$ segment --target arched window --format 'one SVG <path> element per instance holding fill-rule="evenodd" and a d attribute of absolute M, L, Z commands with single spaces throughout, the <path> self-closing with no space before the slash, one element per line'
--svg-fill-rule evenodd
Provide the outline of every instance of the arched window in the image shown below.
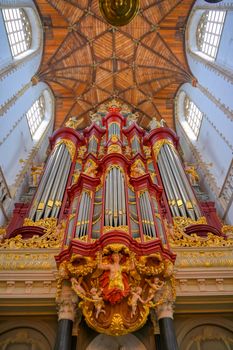
<path fill-rule="evenodd" d="M 43 95 L 41 95 L 33 104 L 26 114 L 27 119 L 29 127 L 32 137 L 33 137 L 40 126 L 45 116 L 45 100 Z"/>
<path fill-rule="evenodd" d="M 30 22 L 26 12 L 21 8 L 7 8 L 2 10 L 2 12 L 6 29 L 11 50 L 11 51 L 14 58 L 30 49 L 32 44 L 32 32 Z"/>
<path fill-rule="evenodd" d="M 212 11 L 206 11 L 202 14 L 197 27 L 196 36 L 197 46 L 198 50 L 212 59 L 215 60 L 217 54 L 220 41 L 223 27 L 226 13 L 226 11 L 210 10 Z"/>
<path fill-rule="evenodd" d="M 195 136 L 197 139 L 199 132 L 203 116 L 203 114 L 194 103 L 188 98 L 187 94 L 184 100 L 184 117 Z"/>

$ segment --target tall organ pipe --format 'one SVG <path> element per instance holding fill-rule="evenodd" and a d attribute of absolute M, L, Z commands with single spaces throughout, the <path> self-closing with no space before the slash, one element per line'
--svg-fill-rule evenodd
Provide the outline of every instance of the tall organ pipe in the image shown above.
<path fill-rule="evenodd" d="M 71 164 L 71 160 L 69 154 L 67 150 L 67 157 L 64 168 L 65 170 L 61 176 L 61 180 L 60 185 L 58 189 L 58 193 L 57 193 L 54 205 L 51 216 L 58 217 L 59 212 L 61 204 L 67 182 L 70 170 Z"/>
<path fill-rule="evenodd" d="M 179 203 L 180 199 L 181 200 L 182 196 L 177 185 L 176 181 L 169 163 L 164 150 L 162 146 L 160 152 L 165 165 L 165 167 L 169 175 L 169 177 L 173 191 L 174 191 L 176 201 L 178 206 L 179 212 L 179 216 L 183 216 L 185 217 L 187 216 L 185 208 L 182 200 L 182 203 Z"/>
<path fill-rule="evenodd" d="M 43 193 L 44 188 L 47 182 L 50 175 L 51 169 L 52 169 L 60 151 L 60 147 L 57 147 L 51 155 L 46 166 L 46 168 L 41 180 L 34 199 L 32 207 L 29 214 L 29 218 L 33 219 L 36 212 L 38 208 L 38 204 L 40 203 L 40 199 Z"/>
<path fill-rule="evenodd" d="M 59 165 L 58 169 L 54 182 L 54 184 L 51 184 L 51 190 L 49 196 L 49 201 L 51 201 L 51 203 L 47 202 L 47 204 L 45 210 L 45 217 L 49 217 L 50 211 L 51 213 L 52 208 L 54 208 L 54 203 L 55 199 L 57 199 L 56 197 L 59 185 L 61 185 L 59 180 L 60 180 L 62 174 L 65 168 L 66 161 L 68 156 L 68 154 L 64 154 L 65 152 L 64 150 L 63 156 Z"/>
<path fill-rule="evenodd" d="M 37 204 L 33 206 L 29 216 L 33 219 L 34 217 L 36 221 L 43 218 L 51 217 L 51 209 L 54 217 L 57 217 L 60 209 L 60 207 L 55 210 L 52 210 L 54 206 L 54 201 L 62 200 L 68 175 L 70 169 L 71 161 L 69 158 L 69 153 L 64 144 L 60 144 L 57 148 L 55 152 L 55 157 L 53 162 L 49 162 L 49 166 L 48 171 L 45 175 L 45 181 L 42 180 L 38 190 L 39 195 L 36 197 L 34 202 L 37 201 Z M 61 193 L 60 198 L 57 198 L 57 193 Z"/>
<path fill-rule="evenodd" d="M 172 156 L 172 152 L 169 146 L 168 145 L 164 145 L 164 150 L 167 157 L 168 162 L 174 175 L 174 178 L 176 182 L 182 198 L 183 204 L 189 217 L 191 217 L 194 221 L 195 219 L 195 214 L 193 210 L 194 209 L 188 208 L 187 203 L 190 202 L 191 202 L 191 198 L 189 198 L 189 196 L 183 183 L 183 179 L 182 179 L 178 170 L 177 165 L 174 161 L 173 157 Z"/>
<path fill-rule="evenodd" d="M 192 204 L 197 218 L 201 216 L 201 213 L 199 208 L 197 204 L 196 205 L 196 200 L 192 189 L 190 183 L 189 183 L 186 175 L 178 155 L 169 148 L 170 153 L 175 165 L 176 165 L 185 188 L 188 194 Z"/>
<path fill-rule="evenodd" d="M 106 178 L 105 189 L 105 209 L 104 207 L 105 215 L 105 226 L 111 226 L 116 227 L 127 224 L 126 215 L 125 193 L 124 180 L 122 173 L 118 167 L 113 166 L 109 171 Z"/>
<path fill-rule="evenodd" d="M 179 210 L 175 198 L 176 200 L 175 192 L 174 194 L 174 189 L 171 182 L 171 178 L 165 163 L 164 158 L 162 152 L 160 152 L 158 158 L 158 166 L 161 173 L 162 180 L 165 188 L 165 191 L 167 195 L 169 203 L 173 216 L 180 216 Z"/>

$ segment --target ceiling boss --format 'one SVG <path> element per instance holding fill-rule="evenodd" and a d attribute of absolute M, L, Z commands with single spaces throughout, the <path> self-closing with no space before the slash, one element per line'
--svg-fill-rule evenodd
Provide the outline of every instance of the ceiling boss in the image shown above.
<path fill-rule="evenodd" d="M 106 20 L 109 23 L 114 26 L 122 26 L 127 24 L 132 21 L 132 20 L 138 12 L 140 4 L 140 0 L 99 0 L 99 4 L 100 10 L 103 16 Z"/>

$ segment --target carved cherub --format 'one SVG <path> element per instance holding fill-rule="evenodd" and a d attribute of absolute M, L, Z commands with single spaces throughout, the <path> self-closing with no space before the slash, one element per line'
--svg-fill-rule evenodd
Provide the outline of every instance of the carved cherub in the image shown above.
<path fill-rule="evenodd" d="M 98 318 L 100 313 L 106 314 L 104 313 L 106 313 L 104 309 L 103 308 L 104 306 L 103 297 L 101 296 L 102 292 L 102 288 L 98 290 L 96 287 L 92 287 L 90 291 L 91 296 L 94 302 L 94 306 L 96 311 L 96 318 Z"/>
<path fill-rule="evenodd" d="M 84 289 L 81 285 L 81 283 L 82 279 L 77 280 L 76 278 L 72 277 L 71 280 L 73 290 L 79 295 L 81 296 L 81 297 L 86 295 L 86 291 Z"/>
<path fill-rule="evenodd" d="M 146 281 L 149 285 L 150 286 L 148 294 L 148 297 L 146 301 L 147 302 L 151 301 L 154 297 L 157 291 L 163 287 L 165 282 L 160 280 L 158 277 L 155 277 L 152 283 L 150 280 L 146 279 Z"/>
<path fill-rule="evenodd" d="M 133 177 L 137 177 L 141 176 L 145 174 L 145 169 L 142 162 L 140 160 L 136 160 L 131 167 L 131 176 Z"/>
<path fill-rule="evenodd" d="M 187 163 L 183 164 L 185 165 L 185 171 L 189 178 L 191 185 L 197 185 L 197 184 L 199 180 L 199 176 L 196 170 L 195 166 Z"/>
<path fill-rule="evenodd" d="M 89 159 L 85 165 L 84 172 L 87 175 L 93 177 L 95 177 L 97 172 L 97 164 L 91 160 Z"/>
<path fill-rule="evenodd" d="M 138 302 L 139 301 L 144 304 L 145 304 L 145 302 L 141 297 L 142 292 L 142 288 L 139 286 L 134 289 L 131 289 L 130 294 L 131 292 L 131 297 L 129 298 L 128 305 L 131 306 L 131 318 L 135 315 Z"/>
<path fill-rule="evenodd" d="M 151 156 L 151 151 L 150 147 L 146 146 L 143 146 L 143 148 L 146 158 L 150 158 Z"/>

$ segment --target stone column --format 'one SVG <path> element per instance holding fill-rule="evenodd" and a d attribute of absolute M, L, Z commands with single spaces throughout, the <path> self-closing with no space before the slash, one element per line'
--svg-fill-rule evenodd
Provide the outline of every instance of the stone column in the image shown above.
<path fill-rule="evenodd" d="M 178 350 L 178 346 L 177 342 L 176 337 L 173 320 L 173 302 L 165 302 L 156 308 L 156 312 L 159 324 L 160 331 L 161 349 L 166 350 Z"/>
<path fill-rule="evenodd" d="M 62 288 L 61 294 L 57 301 L 58 309 L 58 327 L 56 341 L 55 345 L 54 350 L 72 350 L 72 333 L 73 323 L 75 318 L 77 306 L 78 298 L 66 281 Z"/>

